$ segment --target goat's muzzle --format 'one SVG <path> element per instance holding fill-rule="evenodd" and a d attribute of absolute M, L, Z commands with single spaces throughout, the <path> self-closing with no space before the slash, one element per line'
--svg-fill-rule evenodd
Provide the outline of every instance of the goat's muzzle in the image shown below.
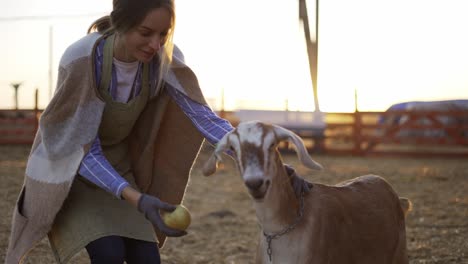
<path fill-rule="evenodd" d="M 256 178 L 257 179 L 251 179 L 245 180 L 244 184 L 247 188 L 249 193 L 254 199 L 259 200 L 263 199 L 267 192 L 270 182 L 269 180 L 260 179 Z"/>

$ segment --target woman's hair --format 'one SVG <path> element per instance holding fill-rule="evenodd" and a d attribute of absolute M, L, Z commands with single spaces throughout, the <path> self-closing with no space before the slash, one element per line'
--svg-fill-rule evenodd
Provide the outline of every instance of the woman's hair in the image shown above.
<path fill-rule="evenodd" d="M 162 83 L 162 79 L 167 72 L 172 59 L 173 47 L 173 37 L 175 22 L 175 11 L 174 0 L 113 0 L 113 10 L 110 15 L 102 17 L 93 22 L 88 29 L 88 34 L 96 31 L 103 34 L 115 32 L 121 34 L 125 33 L 142 23 L 149 12 L 158 8 L 165 8 L 171 13 L 171 28 L 169 29 L 166 41 L 163 46 L 160 53 L 160 62 L 159 73 L 157 83 L 158 88 Z"/>

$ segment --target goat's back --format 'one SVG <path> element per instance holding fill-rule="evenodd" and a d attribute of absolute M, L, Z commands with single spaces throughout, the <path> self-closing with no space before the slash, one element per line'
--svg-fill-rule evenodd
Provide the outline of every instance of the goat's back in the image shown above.
<path fill-rule="evenodd" d="M 312 190 L 305 198 L 305 211 L 306 221 L 304 228 L 309 229 L 305 233 L 309 234 L 310 242 L 309 247 L 312 251 L 310 262 L 305 263 L 357 263 L 361 264 L 372 263 L 408 263 L 406 253 L 405 219 L 403 210 L 400 204 L 400 199 L 391 186 L 382 177 L 371 175 L 366 175 L 347 181 L 335 186 L 316 184 Z"/>

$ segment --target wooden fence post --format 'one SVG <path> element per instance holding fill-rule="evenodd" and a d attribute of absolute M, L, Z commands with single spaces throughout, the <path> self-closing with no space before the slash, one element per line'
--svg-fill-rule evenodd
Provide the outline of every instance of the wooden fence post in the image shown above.
<path fill-rule="evenodd" d="M 354 116 L 353 136 L 354 140 L 354 148 L 353 153 L 357 155 L 362 155 L 361 142 L 361 132 L 362 122 L 361 117 L 362 117 L 359 111 L 355 111 Z"/>

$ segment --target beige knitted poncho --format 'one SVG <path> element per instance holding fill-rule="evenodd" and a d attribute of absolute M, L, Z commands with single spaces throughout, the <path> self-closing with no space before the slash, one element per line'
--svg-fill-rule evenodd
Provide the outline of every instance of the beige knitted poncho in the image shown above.
<path fill-rule="evenodd" d="M 13 213 L 12 228 L 5 263 L 19 263 L 33 246 L 46 236 L 69 191 L 82 159 L 88 150 L 97 133 L 105 103 L 98 96 L 94 73 L 93 53 L 95 45 L 103 35 L 92 33 L 73 44 L 66 50 L 60 62 L 58 80 L 55 95 L 41 116 L 39 127 L 27 164 L 24 184 Z M 155 91 L 151 91 L 153 95 L 131 133 L 130 152 L 134 175 L 137 185 L 145 192 L 158 197 L 164 201 L 175 204 L 180 203 L 183 197 L 191 168 L 201 146 L 203 138 L 179 107 L 164 92 L 155 97 Z M 195 75 L 184 63 L 182 55 L 176 48 L 170 70 L 165 80 L 166 84 L 178 89 L 196 101 L 206 104 Z M 155 227 L 160 247 L 164 244 L 165 237 Z"/>

